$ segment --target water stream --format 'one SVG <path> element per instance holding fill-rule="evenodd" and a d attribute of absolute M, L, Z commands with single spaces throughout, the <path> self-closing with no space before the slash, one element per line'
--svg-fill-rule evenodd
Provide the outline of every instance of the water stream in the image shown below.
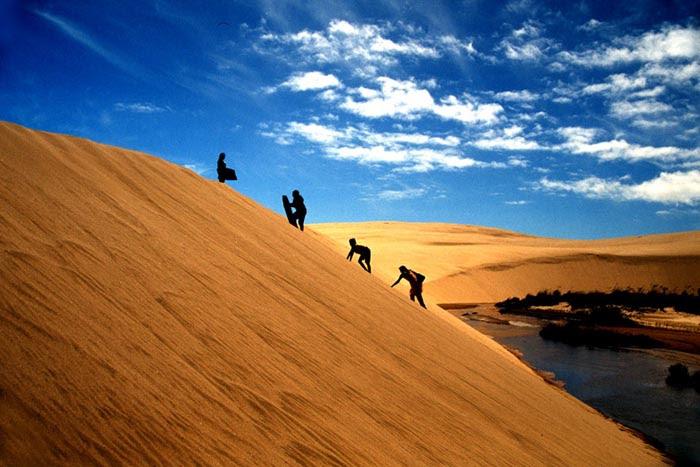
<path fill-rule="evenodd" d="M 700 465 L 700 394 L 692 389 L 677 390 L 664 384 L 668 366 L 682 361 L 692 369 L 700 369 L 700 357 L 673 351 L 620 351 L 579 347 L 543 340 L 538 334 L 540 327 L 537 319 L 520 317 L 507 318 L 506 324 L 496 324 L 491 319 L 482 320 L 478 312 L 471 310 L 464 310 L 474 314 L 462 318 L 471 326 L 506 346 L 518 349 L 526 362 L 537 369 L 553 372 L 558 380 L 563 381 L 568 392 L 612 418 L 647 435 L 663 445 L 663 449 L 681 463 Z"/>

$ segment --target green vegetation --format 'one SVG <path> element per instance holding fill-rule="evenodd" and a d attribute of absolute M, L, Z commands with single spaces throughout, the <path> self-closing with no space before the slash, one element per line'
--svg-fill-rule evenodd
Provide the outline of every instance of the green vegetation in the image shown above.
<path fill-rule="evenodd" d="M 529 294 L 522 298 L 512 297 L 496 304 L 500 311 L 506 313 L 514 313 L 528 311 L 531 307 L 554 306 L 564 303 L 568 303 L 573 311 L 587 310 L 591 314 L 595 310 L 609 312 L 616 309 L 627 308 L 639 311 L 650 310 L 659 310 L 669 307 L 679 311 L 696 314 L 700 314 L 700 288 L 696 291 L 687 289 L 679 293 L 671 291 L 664 287 L 654 286 L 650 290 L 616 289 L 610 292 L 574 292 L 570 291 L 563 293 L 558 290 L 550 291 L 540 291 L 535 295 Z"/>

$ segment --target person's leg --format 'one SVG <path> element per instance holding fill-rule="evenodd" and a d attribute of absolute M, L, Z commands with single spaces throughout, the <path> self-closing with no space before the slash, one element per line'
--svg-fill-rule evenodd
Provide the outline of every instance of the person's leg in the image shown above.
<path fill-rule="evenodd" d="M 358 262 L 366 272 L 371 272 L 369 268 L 369 264 L 366 257 L 364 256 L 360 256 L 360 259 L 359 257 Z"/>
<path fill-rule="evenodd" d="M 302 232 L 304 229 L 304 224 L 305 214 L 298 216 L 297 220 L 298 222 L 299 228 Z"/>
<path fill-rule="evenodd" d="M 422 297 L 422 292 L 417 292 L 415 295 L 418 301 L 418 302 L 422 307 L 427 309 Z"/>
<path fill-rule="evenodd" d="M 413 288 L 411 288 L 409 294 L 411 301 L 415 301 L 415 292 Z"/>
<path fill-rule="evenodd" d="M 365 262 L 367 266 L 367 270 L 370 274 L 371 272 L 371 267 L 370 263 L 371 259 L 371 253 L 368 253 L 365 258 Z"/>

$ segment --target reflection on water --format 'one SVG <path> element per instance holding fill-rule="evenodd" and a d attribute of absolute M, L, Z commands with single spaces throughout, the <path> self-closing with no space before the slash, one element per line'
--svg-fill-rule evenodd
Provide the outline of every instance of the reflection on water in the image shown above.
<path fill-rule="evenodd" d="M 692 368 L 698 368 L 696 357 L 677 352 L 667 351 L 661 352 L 617 351 L 570 346 L 541 339 L 538 334 L 539 327 L 534 327 L 531 320 L 519 322 L 517 327 L 480 320 L 465 320 L 469 325 L 507 346 L 516 348 L 523 353 L 523 359 L 533 367 L 555 373 L 557 379 L 565 382 L 567 391 L 588 404 L 627 426 L 634 428 L 663 443 L 664 449 L 682 463 L 700 464 L 700 394 L 692 389 L 678 390 L 667 387 L 664 381 L 668 366 L 679 361 L 691 362 Z"/>

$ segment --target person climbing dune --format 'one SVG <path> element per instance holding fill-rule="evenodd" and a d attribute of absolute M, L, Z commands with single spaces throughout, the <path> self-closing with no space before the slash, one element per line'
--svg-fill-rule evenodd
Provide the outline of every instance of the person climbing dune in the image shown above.
<path fill-rule="evenodd" d="M 359 256 L 358 262 L 367 272 L 371 273 L 371 267 L 370 263 L 371 257 L 371 250 L 366 246 L 361 245 L 357 244 L 356 239 L 352 237 L 349 241 L 351 248 L 346 258 L 347 260 L 351 261 L 356 252 Z"/>
<path fill-rule="evenodd" d="M 419 273 L 409 269 L 403 265 L 399 267 L 400 274 L 398 278 L 391 286 L 392 288 L 399 283 L 401 279 L 406 279 L 409 283 L 411 288 L 410 291 L 410 298 L 413 302 L 417 299 L 419 304 L 424 308 L 427 308 L 423 300 L 422 293 L 422 285 L 425 279 L 425 276 Z"/>
<path fill-rule="evenodd" d="M 228 180 L 234 181 L 237 180 L 236 170 L 227 168 L 225 161 L 225 153 L 221 152 L 219 156 L 217 163 L 217 170 L 218 180 L 221 184 Z"/>

